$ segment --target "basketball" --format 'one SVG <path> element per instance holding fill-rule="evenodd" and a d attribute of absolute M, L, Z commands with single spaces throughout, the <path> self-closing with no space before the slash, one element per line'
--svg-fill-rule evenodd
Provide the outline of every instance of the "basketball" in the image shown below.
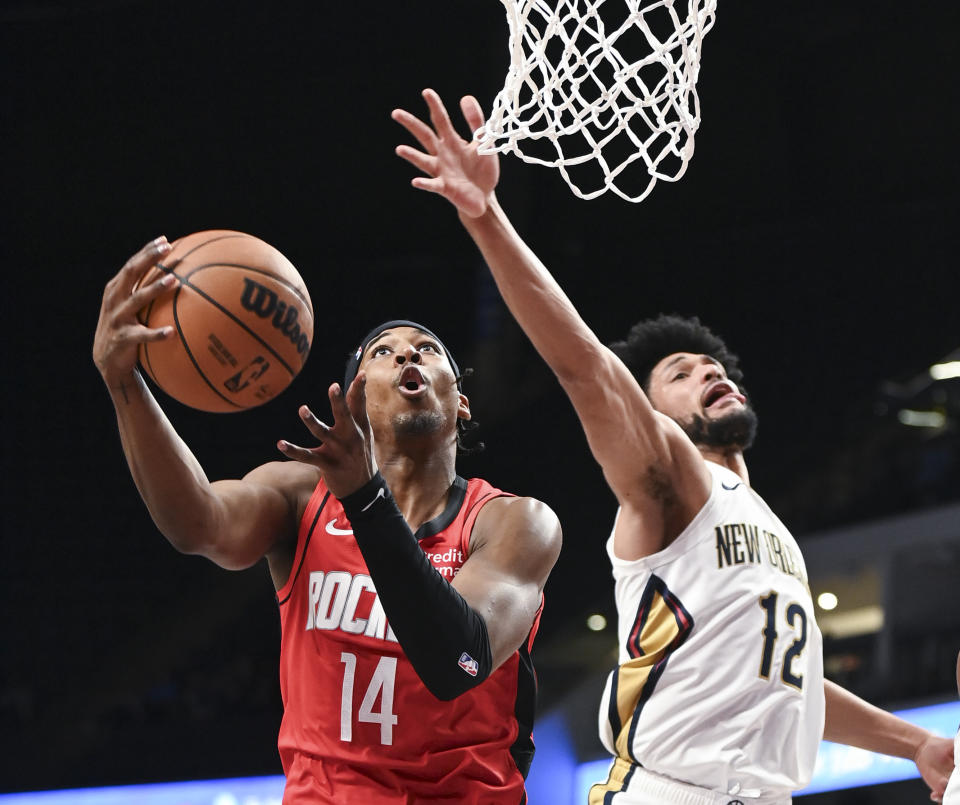
<path fill-rule="evenodd" d="M 141 344 L 138 358 L 145 372 L 164 392 L 189 407 L 210 412 L 242 411 L 268 402 L 286 388 L 303 367 L 309 353 L 313 334 L 313 307 L 306 287 L 296 268 L 275 247 L 246 233 L 225 230 L 201 231 L 176 240 L 163 262 L 150 269 L 139 284 L 149 284 L 165 273 L 175 274 L 179 281 L 176 286 L 143 308 L 137 318 L 150 328 L 173 326 L 175 335 L 162 341 Z"/>

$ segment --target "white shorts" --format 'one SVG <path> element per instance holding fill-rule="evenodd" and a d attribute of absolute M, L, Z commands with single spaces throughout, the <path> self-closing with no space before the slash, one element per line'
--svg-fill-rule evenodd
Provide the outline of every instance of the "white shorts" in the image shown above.
<path fill-rule="evenodd" d="M 789 794 L 771 797 L 746 797 L 740 794 L 724 794 L 673 780 L 617 758 L 613 763 L 607 781 L 595 785 L 591 788 L 588 799 L 589 805 L 789 805 L 793 800 Z"/>
<path fill-rule="evenodd" d="M 960 805 L 960 732 L 958 732 L 955 738 L 954 745 L 954 757 L 955 767 L 948 782 L 942 801 L 942 805 Z"/>

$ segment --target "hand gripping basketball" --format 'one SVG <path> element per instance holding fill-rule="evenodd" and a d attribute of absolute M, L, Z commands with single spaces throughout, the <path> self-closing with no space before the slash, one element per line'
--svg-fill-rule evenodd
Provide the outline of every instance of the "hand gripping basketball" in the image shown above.
<path fill-rule="evenodd" d="M 246 233 L 229 230 L 205 230 L 178 239 L 151 271 L 142 276 L 141 284 L 148 285 L 164 275 L 175 275 L 175 292 L 148 300 L 137 316 L 149 328 L 171 327 L 177 337 L 156 342 L 146 341 L 140 345 L 139 360 L 146 374 L 169 395 L 192 408 L 213 412 L 240 411 L 266 403 L 284 390 L 301 371 L 309 353 L 313 334 L 313 308 L 306 286 L 295 266 L 273 245 Z"/>
<path fill-rule="evenodd" d="M 365 485 L 378 471 L 373 449 L 373 437 L 366 411 L 365 387 L 366 373 L 360 370 L 344 396 L 339 383 L 332 384 L 327 391 L 335 423 L 331 427 L 318 419 L 306 404 L 299 408 L 300 417 L 310 432 L 321 443 L 311 448 L 300 447 L 285 440 L 278 441 L 277 447 L 287 457 L 319 468 L 330 491 L 338 498 L 343 498 Z"/>
<path fill-rule="evenodd" d="M 93 359 L 108 386 L 113 387 L 126 379 L 136 367 L 140 344 L 162 341 L 173 335 L 173 328 L 169 326 L 149 327 L 139 321 L 137 315 L 139 310 L 157 299 L 177 283 L 176 277 L 168 273 L 140 286 L 141 281 L 148 271 L 170 252 L 171 246 L 162 235 L 143 246 L 106 285 L 104 292 L 93 345 Z"/>

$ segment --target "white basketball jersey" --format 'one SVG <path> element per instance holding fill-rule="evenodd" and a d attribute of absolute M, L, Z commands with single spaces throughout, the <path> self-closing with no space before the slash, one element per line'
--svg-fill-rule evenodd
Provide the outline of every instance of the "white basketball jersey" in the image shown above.
<path fill-rule="evenodd" d="M 809 783 L 824 725 L 824 700 L 821 635 L 817 626 L 804 563 L 796 541 L 760 497 L 729 469 L 707 462 L 713 480 L 709 499 L 686 529 L 664 550 L 633 562 L 615 557 L 612 535 L 606 545 L 612 562 L 619 622 L 619 665 L 608 677 L 600 712 L 600 738 L 609 751 L 623 760 L 677 780 L 722 793 L 737 792 L 746 797 L 787 795 Z"/>

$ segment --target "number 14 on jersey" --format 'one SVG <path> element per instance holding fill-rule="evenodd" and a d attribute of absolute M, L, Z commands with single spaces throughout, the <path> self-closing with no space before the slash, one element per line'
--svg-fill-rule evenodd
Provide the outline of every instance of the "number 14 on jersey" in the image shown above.
<path fill-rule="evenodd" d="M 380 724 L 380 745 L 392 745 L 393 728 L 398 720 L 393 711 L 397 659 L 393 657 L 381 657 L 367 687 L 356 716 L 358 722 Z M 344 664 L 344 671 L 341 700 L 341 714 L 340 741 L 351 742 L 353 737 L 353 695 L 357 663 L 356 655 L 348 652 L 341 652 L 341 660 Z M 373 709 L 379 695 L 381 708 L 377 711 Z"/>

